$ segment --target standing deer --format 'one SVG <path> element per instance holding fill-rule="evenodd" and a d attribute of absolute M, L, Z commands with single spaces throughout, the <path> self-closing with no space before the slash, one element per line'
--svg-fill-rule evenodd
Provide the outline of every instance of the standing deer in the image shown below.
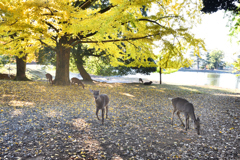
<path fill-rule="evenodd" d="M 190 103 L 185 99 L 177 97 L 178 98 L 169 98 L 172 102 L 173 107 L 174 109 L 173 108 L 172 119 L 172 126 L 173 124 L 173 120 L 174 114 L 177 110 L 177 115 L 182 124 L 185 128 L 185 130 L 189 129 L 189 118 L 190 116 L 194 123 L 194 127 L 196 130 L 198 135 L 200 135 L 200 119 L 198 118 L 196 119 L 194 111 L 194 107 L 192 103 Z M 185 116 L 186 125 L 185 126 L 181 119 L 180 117 L 180 113 L 183 112 Z"/>
<path fill-rule="evenodd" d="M 4 74 L 0 73 L 0 79 L 12 80 L 16 77 L 14 75 L 6 74 Z"/>
<path fill-rule="evenodd" d="M 84 90 L 84 84 L 80 81 L 82 80 L 77 79 L 79 78 L 74 77 L 70 79 L 72 80 L 71 81 L 70 86 L 72 82 L 72 84 L 73 84 L 77 83 L 79 87 L 79 84 L 81 84 Z"/>
<path fill-rule="evenodd" d="M 100 120 L 98 116 L 98 113 L 101 108 L 102 112 L 102 124 L 104 124 L 104 117 L 105 107 L 106 109 L 106 120 L 108 117 L 108 111 L 109 97 L 105 94 L 101 94 L 100 96 L 100 91 L 97 91 L 89 89 L 92 94 L 93 92 L 94 99 L 95 97 L 96 107 L 96 115 L 98 119 L 99 120 Z"/>
<path fill-rule="evenodd" d="M 46 75 L 47 80 L 47 84 L 49 81 L 49 83 L 53 84 L 52 75 L 48 73 Z"/>

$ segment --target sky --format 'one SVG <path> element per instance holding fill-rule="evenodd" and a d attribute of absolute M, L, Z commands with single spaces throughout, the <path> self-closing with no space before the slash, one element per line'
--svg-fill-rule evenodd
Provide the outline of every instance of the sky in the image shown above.
<path fill-rule="evenodd" d="M 196 38 L 200 38 L 204 40 L 206 45 L 207 50 L 210 51 L 215 49 L 222 50 L 225 54 L 225 61 L 229 62 L 233 62 L 240 53 L 240 44 L 237 44 L 237 40 L 233 38 L 231 43 L 230 40 L 230 36 L 228 36 L 230 27 L 227 27 L 228 21 L 228 17 L 224 18 L 224 11 L 218 11 L 218 12 L 211 14 L 204 14 L 202 18 L 202 23 L 197 25 L 192 31 L 196 36 Z M 233 53 L 239 53 L 234 55 L 233 54 Z"/>
<path fill-rule="evenodd" d="M 211 14 L 203 14 L 202 16 L 202 20 L 201 24 L 196 24 L 196 28 L 195 26 L 191 31 L 195 36 L 196 38 L 200 38 L 204 40 L 206 45 L 206 49 L 210 52 L 216 49 L 217 50 L 221 50 L 225 53 L 224 61 L 232 63 L 233 62 L 237 59 L 237 55 L 240 55 L 240 42 L 238 45 L 236 39 L 231 40 L 234 42 L 230 42 L 230 36 L 228 36 L 230 28 L 228 26 L 227 28 L 228 21 L 228 17 L 224 18 L 225 11 L 219 11 Z M 159 48 L 153 49 L 156 54 L 159 52 Z M 239 53 L 237 54 L 233 55 L 235 54 L 233 53 Z"/>

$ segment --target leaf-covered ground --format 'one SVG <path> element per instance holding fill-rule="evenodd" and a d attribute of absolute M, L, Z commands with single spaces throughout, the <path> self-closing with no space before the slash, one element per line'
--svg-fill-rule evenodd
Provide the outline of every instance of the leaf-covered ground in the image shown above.
<path fill-rule="evenodd" d="M 47 84 L 47 82 L 17 82 L 0 80 L 0 159 L 25 159 L 29 160 L 38 159 L 127 159 L 215 159 L 240 159 L 240 97 L 239 90 L 225 90 L 218 88 L 205 88 L 190 86 L 157 85 L 145 86 L 138 84 L 125 84 L 85 83 L 85 89 L 76 85 L 61 87 Z M 171 126 L 172 105 L 169 99 L 178 96 L 185 98 L 194 104 L 195 108 L 195 114 L 200 117 L 201 123 L 201 135 L 198 136 L 190 122 L 190 129 L 186 132 L 175 114 L 174 119 L 174 127 Z M 97 119 L 95 113 L 95 103 L 89 88 L 96 90 L 108 95 L 110 99 L 109 113 L 109 117 L 103 125 Z"/>

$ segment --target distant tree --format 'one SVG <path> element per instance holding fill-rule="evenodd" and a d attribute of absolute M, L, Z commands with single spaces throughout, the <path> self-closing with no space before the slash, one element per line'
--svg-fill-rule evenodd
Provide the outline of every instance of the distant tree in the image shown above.
<path fill-rule="evenodd" d="M 203 66 L 205 67 L 206 65 L 205 66 L 206 60 L 203 59 L 203 55 L 204 56 L 206 52 L 200 45 L 199 47 L 199 55 L 194 53 L 194 51 L 191 51 L 190 57 L 193 58 L 194 65 L 195 63 L 197 65 L 197 69 L 198 69 Z"/>
<path fill-rule="evenodd" d="M 1 55 L 0 58 L 0 67 L 2 67 L 6 64 L 10 63 L 11 61 L 11 57 L 7 55 Z"/>
<path fill-rule="evenodd" d="M 218 69 L 220 65 L 222 65 L 225 63 L 222 61 L 224 57 L 224 55 L 223 51 L 219 50 L 215 50 L 211 52 L 210 55 L 210 66 L 212 66 L 216 69 Z"/>

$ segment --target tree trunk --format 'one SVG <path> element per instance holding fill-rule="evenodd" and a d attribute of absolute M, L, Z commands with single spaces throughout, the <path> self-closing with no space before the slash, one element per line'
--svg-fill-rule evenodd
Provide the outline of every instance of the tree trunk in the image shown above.
<path fill-rule="evenodd" d="M 78 69 L 80 74 L 82 77 L 84 81 L 93 81 L 90 76 L 84 68 L 82 64 L 76 63 Z"/>
<path fill-rule="evenodd" d="M 70 52 L 70 48 L 66 48 L 62 46 L 58 46 L 57 49 L 58 47 L 56 54 L 56 72 L 55 77 L 54 84 L 59 85 L 70 85 L 69 74 L 69 64 Z"/>
<path fill-rule="evenodd" d="M 162 84 L 162 77 L 161 79 L 162 71 L 160 66 L 160 72 L 159 70 L 160 78 L 160 84 Z"/>
<path fill-rule="evenodd" d="M 29 81 L 29 80 L 26 76 L 26 63 L 27 55 L 23 56 L 25 57 L 19 58 L 16 56 L 17 72 L 16 76 L 14 80 L 21 81 Z"/>

